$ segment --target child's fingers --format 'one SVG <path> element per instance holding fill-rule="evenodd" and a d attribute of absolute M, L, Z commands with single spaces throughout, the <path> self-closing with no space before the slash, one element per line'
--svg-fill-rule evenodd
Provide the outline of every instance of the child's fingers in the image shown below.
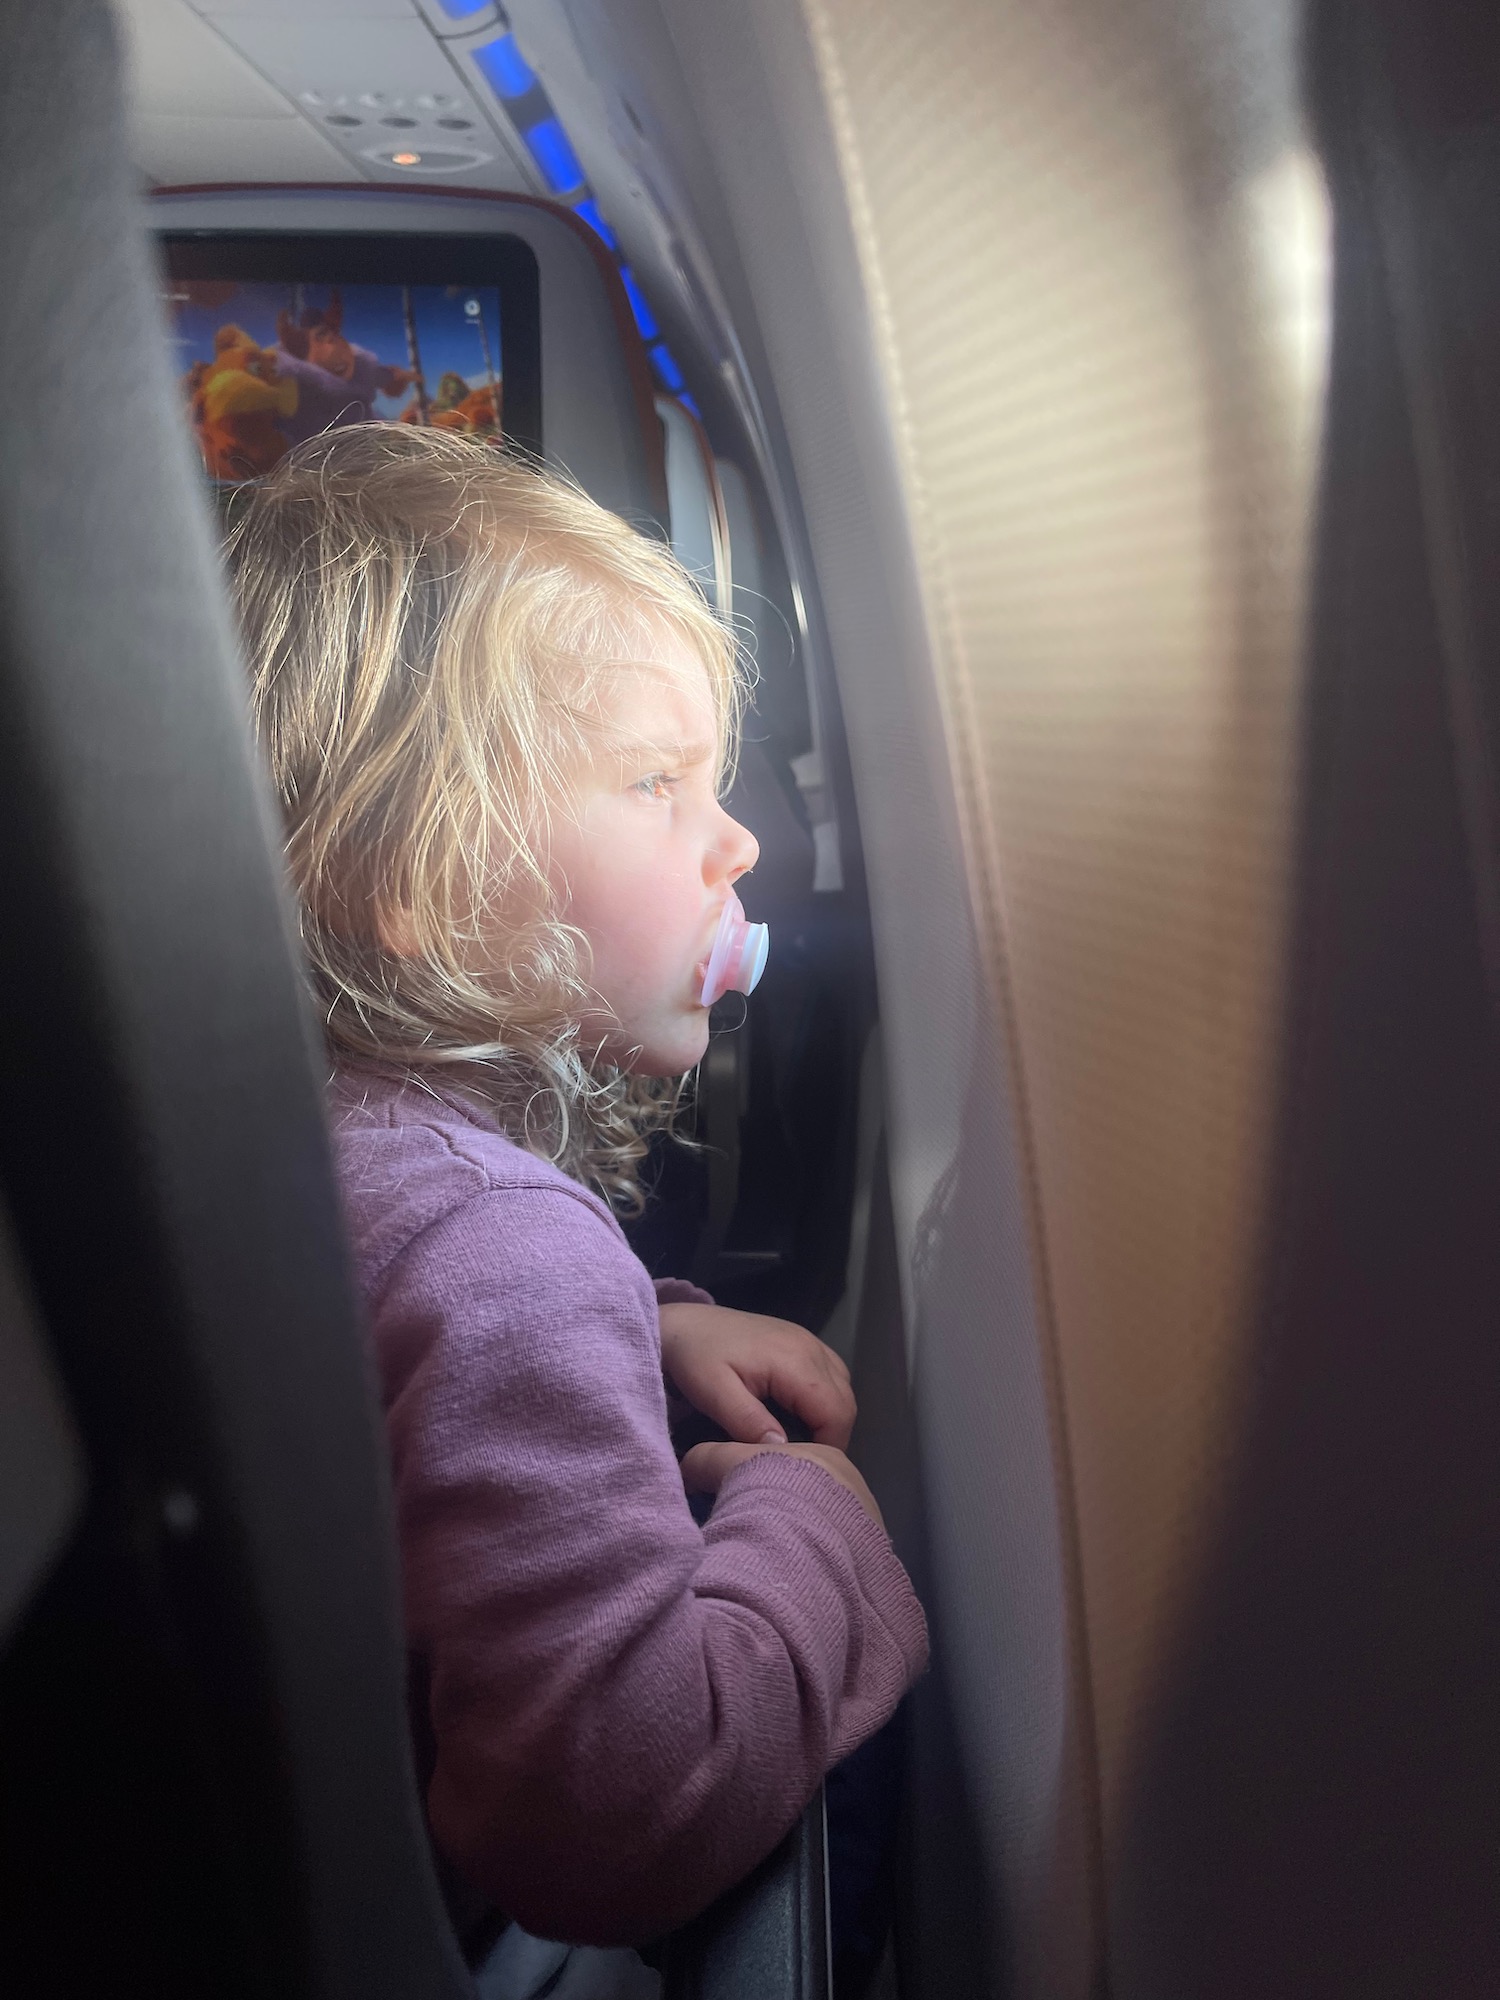
<path fill-rule="evenodd" d="M 700 1413 L 710 1418 L 736 1440 L 748 1445 L 785 1441 L 785 1434 L 769 1411 L 727 1361 L 717 1360 L 706 1366 L 678 1370 L 677 1385 Z"/>
<path fill-rule="evenodd" d="M 849 1441 L 857 1412 L 847 1367 L 832 1350 L 805 1330 L 786 1322 L 714 1307 L 670 1303 L 661 1309 L 663 1367 L 670 1380 L 697 1410 L 713 1419 L 738 1442 L 755 1443 L 782 1435 L 764 1400 L 769 1398 L 796 1417 L 817 1444 L 842 1449 Z"/>
<path fill-rule="evenodd" d="M 766 1393 L 806 1425 L 816 1443 L 843 1450 L 849 1443 L 858 1409 L 846 1369 L 824 1365 L 817 1354 L 810 1358 L 804 1353 L 779 1365 L 773 1362 L 762 1385 Z"/>

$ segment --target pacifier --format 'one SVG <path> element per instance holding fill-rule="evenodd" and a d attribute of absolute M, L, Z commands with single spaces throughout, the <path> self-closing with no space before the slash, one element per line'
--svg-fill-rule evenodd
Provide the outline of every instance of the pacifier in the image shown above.
<path fill-rule="evenodd" d="M 749 923 L 737 896 L 731 890 L 725 902 L 709 958 L 703 986 L 701 1004 L 709 1008 L 727 992 L 734 991 L 747 995 L 753 992 L 766 966 L 769 949 L 769 928 L 765 923 Z"/>

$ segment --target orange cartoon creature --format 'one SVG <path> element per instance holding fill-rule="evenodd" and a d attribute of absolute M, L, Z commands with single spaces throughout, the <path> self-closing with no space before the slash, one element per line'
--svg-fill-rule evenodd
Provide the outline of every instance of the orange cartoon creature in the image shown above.
<path fill-rule="evenodd" d="M 429 421 L 433 427 L 449 429 L 469 434 L 494 435 L 500 430 L 499 406 L 501 395 L 500 384 L 471 390 L 465 379 L 454 370 L 442 374 L 436 396 L 429 403 Z M 402 412 L 401 421 L 414 424 L 422 421 L 420 406 L 414 401 Z"/>
<path fill-rule="evenodd" d="M 294 415 L 298 402 L 298 383 L 281 377 L 275 352 L 258 345 L 241 327 L 231 324 L 218 328 L 213 360 L 196 364 L 187 379 L 196 431 L 206 466 L 213 477 L 228 480 L 248 479 L 269 470 L 286 452 L 289 442 L 278 422 Z"/>
<path fill-rule="evenodd" d="M 483 387 L 472 390 L 455 405 L 452 414 L 473 433 L 483 435 L 498 433 L 500 426 L 500 388 L 497 383 L 493 388 Z"/>

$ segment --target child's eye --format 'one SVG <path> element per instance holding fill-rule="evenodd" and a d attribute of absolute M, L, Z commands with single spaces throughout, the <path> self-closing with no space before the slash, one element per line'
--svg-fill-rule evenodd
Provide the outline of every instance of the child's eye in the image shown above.
<path fill-rule="evenodd" d="M 669 774 L 658 772 L 643 777 L 635 783 L 634 789 L 644 796 L 653 799 L 664 799 L 669 798 L 677 781 Z"/>

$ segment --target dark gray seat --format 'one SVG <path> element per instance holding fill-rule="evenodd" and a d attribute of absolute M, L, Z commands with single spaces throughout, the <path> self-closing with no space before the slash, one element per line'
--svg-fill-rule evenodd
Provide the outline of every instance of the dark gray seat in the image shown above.
<path fill-rule="evenodd" d="M 17 1624 L 0 1670 L 5 1855 L 0 1984 L 10 1993 L 100 1991 L 120 1980 L 149 1992 L 451 1996 L 469 1987 L 433 1878 L 408 1757 L 385 1473 L 325 1152 L 313 1038 L 296 977 L 269 816 L 252 759 L 202 498 L 173 407 L 173 387 L 121 133 L 114 44 L 102 4 L 73 1 L 0 16 L 0 321 L 15 393 L 0 412 L 0 870 L 7 885 L 0 1074 L 0 1185 L 19 1264 L 72 1414 L 77 1504 L 64 1547 L 15 1543 Z"/>

